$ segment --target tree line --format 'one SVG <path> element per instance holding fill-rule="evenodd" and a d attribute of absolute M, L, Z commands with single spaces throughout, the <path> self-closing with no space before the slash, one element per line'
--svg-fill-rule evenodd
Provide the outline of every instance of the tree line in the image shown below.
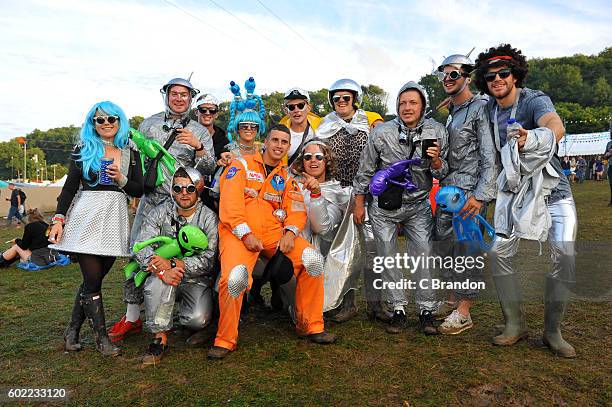
<path fill-rule="evenodd" d="M 608 47 L 598 54 L 589 56 L 580 54 L 568 57 L 533 59 L 529 61 L 529 73 L 526 80 L 526 87 L 542 90 L 551 97 L 560 116 L 564 121 L 568 133 L 574 134 L 609 130 L 612 120 L 612 47 Z M 60 178 L 66 173 L 73 145 L 78 137 L 79 127 L 69 126 L 42 131 L 37 128 L 27 135 L 27 155 L 25 161 L 23 147 L 15 140 L 0 143 L 0 179 L 16 178 L 23 173 L 24 161 L 29 179 L 51 179 L 55 170 L 55 178 Z M 380 87 L 373 84 L 363 86 L 364 93 L 362 107 L 366 110 L 379 112 L 387 121 L 395 117 L 394 112 L 388 113 L 389 104 L 394 105 L 393 100 L 396 94 L 389 95 Z M 266 121 L 270 124 L 278 122 L 283 116 L 283 92 L 273 92 L 267 95 L 262 95 L 267 112 Z M 447 97 L 435 75 L 429 74 L 421 77 L 419 83 L 427 89 L 432 110 Z M 327 99 L 327 89 L 323 88 L 316 91 L 311 91 L 310 95 L 314 113 L 323 117 L 332 110 Z M 222 102 L 219 109 L 218 125 L 225 129 L 229 120 L 229 102 Z M 448 110 L 444 109 L 431 111 L 430 116 L 444 124 L 448 115 Z M 131 127 L 137 128 L 144 118 L 140 116 L 135 116 L 130 119 Z"/>

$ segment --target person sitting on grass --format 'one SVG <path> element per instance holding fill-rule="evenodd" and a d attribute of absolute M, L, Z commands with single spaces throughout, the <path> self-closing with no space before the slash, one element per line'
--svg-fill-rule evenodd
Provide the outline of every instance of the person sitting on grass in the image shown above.
<path fill-rule="evenodd" d="M 14 239 L 12 246 L 0 255 L 0 268 L 9 266 L 14 263 L 17 259 L 24 263 L 31 262 L 39 266 L 44 266 L 49 264 L 54 261 L 53 255 L 48 247 L 47 232 L 49 226 L 45 221 L 43 216 L 37 208 L 26 211 L 27 223 L 24 229 L 23 237 L 20 239 Z"/>

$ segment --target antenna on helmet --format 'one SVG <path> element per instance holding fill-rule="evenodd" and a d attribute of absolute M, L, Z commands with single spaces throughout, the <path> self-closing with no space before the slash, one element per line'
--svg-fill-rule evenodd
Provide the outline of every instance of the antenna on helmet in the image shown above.
<path fill-rule="evenodd" d="M 475 50 L 475 47 L 474 47 L 466 54 L 466 58 L 467 56 L 469 59 L 470 54 Z"/>

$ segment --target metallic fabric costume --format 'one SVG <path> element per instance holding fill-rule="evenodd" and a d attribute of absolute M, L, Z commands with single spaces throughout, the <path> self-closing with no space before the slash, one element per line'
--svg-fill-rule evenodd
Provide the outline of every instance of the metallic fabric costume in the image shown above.
<path fill-rule="evenodd" d="M 566 357 L 575 357 L 575 349 L 560 336 L 560 323 L 570 298 L 571 290 L 575 282 L 575 241 L 577 229 L 577 219 L 576 210 L 569 183 L 562 170 L 559 159 L 555 154 L 551 154 L 550 160 L 543 171 L 547 177 L 558 177 L 559 182 L 550 192 L 546 205 L 548 212 L 545 216 L 536 217 L 538 229 L 528 234 L 527 226 L 520 224 L 528 238 L 548 239 L 551 246 L 552 271 L 546 277 L 545 304 L 544 341 L 554 352 Z M 497 236 L 492 252 L 492 271 L 505 320 L 505 328 L 502 334 L 493 339 L 494 343 L 500 345 L 510 345 L 527 335 L 526 327 L 521 306 L 521 291 L 516 270 L 512 261 L 517 252 L 520 236 L 513 230 L 507 237 Z M 555 111 L 549 97 L 542 92 L 526 88 L 519 90 L 520 96 L 512 110 L 508 109 L 504 112 L 492 98 L 488 106 L 493 129 L 497 128 L 495 140 L 499 151 L 505 143 L 506 135 L 506 119 L 513 116 L 529 133 L 525 147 L 529 149 L 530 142 L 532 146 L 539 132 L 553 132 L 545 128 L 538 128 L 537 121 L 546 113 Z M 554 135 L 548 134 L 554 144 Z M 545 194 L 545 188 L 541 188 L 541 194 Z M 542 225 L 541 217 L 547 220 Z M 510 167 L 506 161 L 504 168 Z"/>
<path fill-rule="evenodd" d="M 200 158 L 196 157 L 195 149 L 189 145 L 173 142 L 167 151 L 177 159 L 177 166 L 194 167 L 204 175 L 213 173 L 216 165 L 212 139 L 209 134 L 207 129 L 194 120 L 190 120 L 186 127 L 199 139 L 204 147 L 206 154 Z M 170 193 L 172 178 L 172 174 L 162 165 L 165 177 L 165 182 L 155 188 L 152 192 L 145 195 L 140 201 L 133 223 L 130 238 L 130 246 L 134 243 L 144 219 L 152 209 L 171 199 Z M 168 105 L 167 94 L 164 99 L 166 111 L 158 113 L 144 120 L 138 130 L 148 138 L 153 139 L 164 145 L 170 135 L 172 126 L 179 123 L 180 119 L 175 120 L 170 118 L 170 114 L 176 116 L 170 109 Z M 141 304 L 143 300 L 142 288 L 135 287 L 132 279 L 124 281 L 124 302 L 131 304 Z M 170 85 L 180 85 L 192 89 L 188 81 L 172 79 L 161 89 L 165 91 Z M 182 115 L 187 115 L 188 111 Z"/>
<path fill-rule="evenodd" d="M 440 182 L 442 186 L 454 185 L 484 204 L 479 214 L 486 217 L 487 202 L 495 198 L 497 173 L 496 152 L 486 110 L 487 96 L 475 95 L 459 106 L 449 105 L 449 115 L 446 126 L 449 136 L 449 146 L 447 159 L 450 173 Z M 436 212 L 435 240 L 444 242 L 437 248 L 441 257 L 453 254 L 457 255 L 461 247 L 453 247 L 451 242 L 456 240 L 452 223 L 453 214 L 445 212 L 438 208 Z M 477 290 L 455 290 L 457 298 L 467 297 L 472 298 L 476 296 Z M 451 278 L 459 281 L 471 277 L 466 273 L 457 274 L 451 270 L 446 270 Z"/>
<path fill-rule="evenodd" d="M 183 258 L 185 266 L 183 279 L 179 285 L 176 298 L 179 305 L 179 323 L 193 330 L 200 330 L 211 322 L 213 314 L 213 300 L 212 295 L 214 262 L 216 262 L 216 251 L 218 243 L 218 221 L 215 213 L 198 201 L 196 210 L 189 224 L 199 227 L 208 237 L 208 248 L 199 254 Z M 188 223 L 184 217 L 177 215 L 175 203 L 169 200 L 151 210 L 147 215 L 136 238 L 136 242 L 144 241 L 159 235 L 175 237 L 178 230 Z M 172 319 L 165 325 L 157 325 L 155 316 L 159 307 L 166 284 L 159 278 L 152 276 L 144 283 L 144 299 L 146 319 L 144 326 L 148 332 L 155 333 L 168 331 L 172 326 Z M 150 259 L 154 254 L 154 247 L 147 246 L 134 255 L 141 267 L 146 267 Z"/>
<path fill-rule="evenodd" d="M 378 198 L 374 197 L 373 201 L 368 208 L 377 247 L 378 256 L 395 257 L 397 253 L 397 225 L 399 224 L 409 243 L 408 254 L 418 256 L 427 254 L 429 250 L 429 243 L 432 239 L 434 223 L 428 196 L 432 186 L 432 176 L 442 180 L 448 172 L 448 164 L 445 160 L 448 149 L 448 135 L 444 126 L 434 120 L 422 117 L 416 128 L 407 128 L 399 118 L 398 110 L 398 118 L 380 125 L 374 129 L 361 157 L 361 163 L 354 182 L 354 194 L 367 194 L 371 178 L 377 170 L 383 169 L 396 162 L 409 158 L 412 152 L 412 158 L 421 157 L 421 145 L 423 139 L 435 139 L 440 147 L 441 168 L 437 170 L 430 169 L 430 159 L 424 159 L 421 166 L 412 166 L 411 170 L 414 181 L 419 188 L 412 192 L 404 191 L 402 197 L 402 207 L 396 210 L 381 209 L 378 205 Z M 416 294 L 416 301 L 420 311 L 434 311 L 437 306 L 434 290 L 418 288 Z M 387 300 L 393 307 L 407 305 L 406 291 L 402 289 L 386 289 Z M 394 267 L 383 270 L 381 277 L 384 282 L 398 282 L 405 277 L 401 269 Z M 398 92 L 397 101 L 403 92 L 410 90 L 416 90 L 427 100 L 426 92 L 422 87 L 414 82 L 408 82 Z M 421 267 L 416 272 L 418 280 L 431 278 L 429 268 Z M 422 108 L 426 111 L 427 105 Z"/>
<path fill-rule="evenodd" d="M 325 256 L 325 280 L 324 287 L 325 297 L 323 311 L 325 312 L 337 308 L 348 291 L 357 289 L 359 274 L 363 266 L 358 229 L 354 223 L 350 212 L 352 187 L 342 188 L 339 181 L 328 181 L 320 184 L 321 196 L 311 200 L 309 191 L 304 190 L 304 199 L 308 212 L 308 221 L 302 233 L 303 237 Z"/>

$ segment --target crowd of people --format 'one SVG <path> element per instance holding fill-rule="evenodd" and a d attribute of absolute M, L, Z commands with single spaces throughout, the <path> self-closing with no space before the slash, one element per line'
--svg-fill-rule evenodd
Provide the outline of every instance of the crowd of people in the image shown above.
<path fill-rule="evenodd" d="M 606 170 L 610 168 L 610 162 L 609 157 L 611 156 L 607 154 L 603 156 L 599 155 L 581 156 L 567 156 L 563 157 L 562 166 L 564 172 L 571 182 L 582 184 L 585 180 L 602 181 L 607 179 L 610 180 L 610 176 Z"/>
<path fill-rule="evenodd" d="M 450 55 L 437 69 L 450 114 L 446 126 L 428 117 L 430 109 L 427 90 L 412 80 L 397 88 L 397 118 L 386 122 L 378 114 L 362 110 L 363 91 L 356 81 L 341 78 L 329 87 L 329 102 L 333 109 L 324 119 L 312 114 L 309 93 L 298 87 L 287 90 L 284 100 L 285 119 L 266 130 L 266 108 L 256 92 L 254 78 L 246 80 L 244 97 L 238 84 L 231 82 L 233 96 L 227 133 L 215 124 L 220 109 L 217 97 L 199 94 L 188 80 L 177 78 L 162 86 L 166 110 L 144 120 L 137 131 L 131 130 L 122 108 L 110 102 L 97 103 L 87 114 L 49 234 L 49 248 L 77 255 L 84 281 L 76 290 L 70 321 L 64 337 L 66 351 L 80 351 L 79 332 L 86 318 L 92 322 L 98 350 L 105 355 L 119 355 L 118 341 L 143 329 L 154 336 L 143 357 L 144 365 L 159 364 L 167 350 L 174 321 L 190 332 L 188 344 L 204 343 L 206 326 L 217 324 L 217 333 L 207 358 L 220 360 L 236 349 L 242 308 L 267 306 L 260 289 L 269 281 L 272 293 L 271 305 L 290 316 L 298 335 L 320 345 L 335 343 L 336 335 L 326 331 L 325 321 L 345 322 L 357 315 L 357 288 L 363 283 L 368 315 L 387 323 L 386 332 L 396 335 L 408 329 L 407 291 L 398 284 L 405 276 L 400 267 L 385 267 L 380 275 L 372 270 L 375 256 L 394 257 L 398 254 L 398 236 L 404 235 L 410 255 L 428 255 L 432 241 L 445 242 L 446 255 L 463 254 L 453 230 L 453 216 L 439 206 L 433 212 L 429 194 L 436 178 L 442 186 L 457 186 L 468 198 L 460 214 L 464 219 L 486 214 L 489 204 L 496 199 L 494 218 L 496 233 L 489 259 L 505 323 L 502 332 L 491 340 L 495 345 L 510 346 L 527 336 L 518 272 L 512 261 L 521 239 L 550 241 L 553 268 L 546 278 L 543 342 L 557 355 L 572 358 L 577 352 L 561 335 L 560 327 L 575 279 L 576 210 L 567 175 L 555 151 L 565 129 L 548 95 L 522 86 L 529 68 L 521 51 L 506 44 L 483 51 L 474 62 L 466 55 Z M 434 289 L 420 284 L 415 294 L 420 329 L 425 335 L 461 333 L 474 325 L 470 312 L 478 297 L 478 290 L 456 289 L 443 299 Z M 132 257 L 148 276 L 143 283 L 133 276 L 124 280 L 125 314 L 107 333 L 101 285 L 117 257 Z M 382 194 L 371 194 L 372 179 L 401 160 L 412 160 L 405 178 L 396 178 Z M 139 197 L 138 208 L 130 231 L 127 200 Z M 425 266 L 416 268 L 417 279 L 431 279 L 434 271 Z M 444 274 L 449 281 L 464 281 L 467 275 L 451 269 Z M 146 141 L 137 146 L 133 139 L 138 132 Z M 473 79 L 481 94 L 473 94 L 469 87 Z M 189 119 L 191 106 L 196 108 L 197 121 Z M 373 280 L 381 279 L 384 289 L 377 289 Z M 189 227 L 206 234 L 200 239 Z M 612 155 L 612 141 L 605 156 Z M 139 317 L 143 304 L 145 321 Z"/>

